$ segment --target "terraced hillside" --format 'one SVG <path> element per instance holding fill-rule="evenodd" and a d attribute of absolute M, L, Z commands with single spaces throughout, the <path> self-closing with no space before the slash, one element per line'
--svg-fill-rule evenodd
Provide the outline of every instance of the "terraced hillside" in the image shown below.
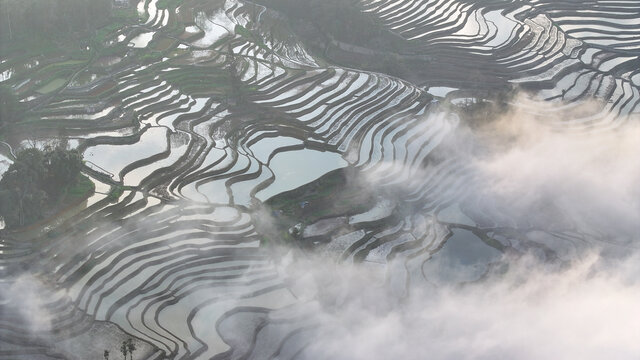
<path fill-rule="evenodd" d="M 468 133 L 485 123 L 515 112 L 547 129 L 577 137 L 592 133 L 615 139 L 618 130 L 637 121 L 640 111 L 640 2 L 633 0 L 599 0 L 585 1 L 357 0 L 348 5 L 377 29 L 380 39 L 395 38 L 395 50 L 382 40 L 356 44 L 338 33 L 319 32 L 327 26 L 293 18 L 281 1 L 193 0 L 176 1 L 142 0 L 134 5 L 139 19 L 107 33 L 103 51 L 85 59 L 28 57 L 2 53 L 1 84 L 11 86 L 28 109 L 28 120 L 10 126 L 0 146 L 0 173 L 5 171 L 20 149 L 62 141 L 82 152 L 85 162 L 83 172 L 95 182 L 96 192 L 88 201 L 32 228 L 0 232 L 0 316 L 0 359 L 98 359 L 107 348 L 115 359 L 122 339 L 137 338 L 136 359 L 314 359 L 314 339 L 328 328 L 314 313 L 318 302 L 340 308 L 349 290 L 325 293 L 300 286 L 299 259 L 320 257 L 329 264 L 359 264 L 383 275 L 382 288 L 400 303 L 415 289 L 477 282 L 504 267 L 506 258 L 533 252 L 543 261 L 558 264 L 593 246 L 617 253 L 637 245 L 638 218 L 620 219 L 618 229 L 600 225 L 608 219 L 577 223 L 564 212 L 563 203 L 547 203 L 548 198 L 515 208 L 490 192 L 478 191 L 487 186 L 468 154 L 484 151 Z M 459 274 L 450 267 L 466 268 Z"/>

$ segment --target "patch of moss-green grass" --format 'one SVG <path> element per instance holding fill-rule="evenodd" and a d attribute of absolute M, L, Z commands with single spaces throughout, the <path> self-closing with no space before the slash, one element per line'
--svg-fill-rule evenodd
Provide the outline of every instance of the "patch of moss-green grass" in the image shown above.
<path fill-rule="evenodd" d="M 112 186 L 107 197 L 111 202 L 116 202 L 121 196 L 127 188 L 125 186 L 119 185 L 115 185 L 113 186 Z"/>
<path fill-rule="evenodd" d="M 94 193 L 95 189 L 95 184 L 87 176 L 80 174 L 75 184 L 69 187 L 66 192 L 65 203 L 72 203 L 80 200 L 89 196 Z"/>
<path fill-rule="evenodd" d="M 60 78 L 56 78 L 45 85 L 36 90 L 38 93 L 43 94 L 48 94 L 53 92 L 59 89 L 65 85 L 66 81 L 66 79 Z"/>

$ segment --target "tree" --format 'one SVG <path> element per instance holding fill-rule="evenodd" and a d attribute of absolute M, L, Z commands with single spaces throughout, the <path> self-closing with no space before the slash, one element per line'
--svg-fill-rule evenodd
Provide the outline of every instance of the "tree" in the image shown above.
<path fill-rule="evenodd" d="M 27 149 L 18 154 L 16 160 L 5 173 L 0 181 L 0 214 L 4 219 L 7 227 L 23 226 L 41 219 L 43 215 L 43 210 L 47 199 L 47 195 L 42 189 L 43 178 L 46 171 L 44 167 L 43 153 L 36 149 Z"/>
<path fill-rule="evenodd" d="M 108 350 L 104 350 L 104 351 L 103 355 L 105 360 L 109 360 L 109 352 Z"/>
<path fill-rule="evenodd" d="M 120 350 L 124 357 L 124 360 L 126 360 L 126 356 L 128 352 L 128 348 L 127 343 L 126 341 L 123 341 L 121 346 L 120 349 Z"/>
<path fill-rule="evenodd" d="M 136 345 L 135 344 L 131 338 L 130 337 L 127 341 L 127 348 L 130 354 L 130 359 L 133 360 L 133 353 L 136 349 Z"/>
<path fill-rule="evenodd" d="M 56 202 L 67 189 L 75 184 L 82 166 L 82 158 L 79 152 L 75 150 L 65 150 L 60 148 L 50 149 L 44 152 L 36 148 L 31 148 L 18 153 L 15 161 L 8 169 L 0 180 L 0 214 L 4 219 L 7 228 L 24 226 L 42 219 L 48 206 L 56 205 Z"/>
<path fill-rule="evenodd" d="M 76 150 L 67 150 L 57 147 L 58 148 L 48 150 L 45 154 L 44 159 L 47 170 L 44 185 L 46 192 L 52 196 L 56 196 L 60 195 L 61 190 L 66 188 L 67 186 L 75 184 L 79 173 L 82 167 L 82 155 Z"/>

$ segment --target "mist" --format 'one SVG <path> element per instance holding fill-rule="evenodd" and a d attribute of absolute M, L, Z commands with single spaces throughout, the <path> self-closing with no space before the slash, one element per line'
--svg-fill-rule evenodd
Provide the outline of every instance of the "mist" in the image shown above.
<path fill-rule="evenodd" d="M 546 358 L 569 359 L 636 359 L 640 353 L 640 324 L 633 320 L 640 317 L 640 289 L 638 259 L 636 255 L 620 263 L 604 266 L 600 255 L 592 254 L 563 268 L 552 268 L 530 257 L 507 260 L 509 271 L 495 275 L 483 282 L 434 288 L 429 286 L 414 286 L 410 295 L 402 301 L 391 295 L 384 285 L 384 276 L 365 265 L 344 265 L 328 266 L 321 258 L 304 264 L 304 276 L 299 277 L 299 289 L 317 289 L 316 298 L 309 303 L 315 320 L 323 326 L 305 353 L 305 359 L 387 359 L 396 357 L 406 359 L 537 359 Z M 303 268 L 295 267 L 299 274 Z"/>
<path fill-rule="evenodd" d="M 467 166 L 466 192 L 457 199 L 460 210 L 480 228 L 513 228 L 533 243 L 541 243 L 555 251 L 561 257 L 553 261 L 525 248 L 505 252 L 480 280 L 468 282 L 438 282 L 426 267 L 422 267 L 423 281 L 412 278 L 405 297 L 394 293 L 390 270 L 405 267 L 401 260 L 392 260 L 385 264 L 366 262 L 358 264 L 336 263 L 318 255 L 295 262 L 283 273 L 298 274 L 293 281 L 300 297 L 307 300 L 321 329 L 304 354 L 308 359 L 546 359 L 637 359 L 640 355 L 640 323 L 634 320 L 640 318 L 640 257 L 637 250 L 640 231 L 640 129 L 635 118 L 615 128 L 575 129 L 565 114 L 541 116 L 513 107 L 482 124 L 462 123 L 441 145 L 435 157 L 454 157 Z M 384 171 L 413 175 L 393 184 L 396 191 L 411 190 L 411 183 L 428 177 L 427 170 L 397 162 L 385 164 Z M 445 269 L 450 279 L 464 278 L 468 268 L 451 266 Z M 375 192 L 380 171 L 367 175 L 367 185 Z M 573 247 L 571 252 L 559 251 L 564 246 Z M 570 234 L 571 241 L 558 235 Z"/>
<path fill-rule="evenodd" d="M 343 359 L 347 360 L 428 359 L 569 359 L 640 359 L 640 32 L 640 0 L 601 1 L 255 0 L 0 0 L 0 148 L 0 358 L 31 359 L 145 359 Z"/>
<path fill-rule="evenodd" d="M 529 98 L 520 93 L 507 109 L 494 109 L 484 119 L 457 119 L 452 110 L 444 110 L 453 126 L 423 164 L 388 161 L 372 171 L 365 172 L 363 187 L 377 191 L 386 181 L 397 194 L 415 193 L 417 188 L 443 182 L 439 192 L 433 191 L 428 195 L 432 198 L 442 197 L 441 203 L 457 203 L 464 214 L 473 220 L 473 224 L 482 227 L 508 227 L 522 230 L 533 229 L 548 231 L 577 231 L 590 238 L 632 247 L 640 234 L 640 128 L 638 116 L 629 116 L 615 126 L 605 127 L 579 127 L 581 113 L 575 109 L 567 112 L 565 104 L 555 104 Z M 446 161 L 463 170 L 446 178 L 436 176 L 446 171 L 436 168 Z M 462 189 L 455 197 L 445 198 L 448 182 L 457 185 L 458 180 Z M 604 105 L 592 99 L 584 107 L 601 109 Z M 534 108 L 546 110 L 536 111 L 518 105 L 525 99 Z M 436 116 L 425 115 L 421 121 L 431 123 Z"/>
<path fill-rule="evenodd" d="M 483 201 L 499 203 L 513 218 L 520 219 L 526 218 L 532 225 L 552 230 L 561 227 L 572 228 L 601 237 L 609 237 L 605 240 L 629 244 L 640 235 L 640 129 L 637 119 L 632 119 L 616 128 L 577 130 L 571 127 L 572 115 L 560 112 L 534 116 L 515 107 L 494 121 L 484 125 L 472 135 L 477 145 L 475 154 L 469 156 L 470 163 L 477 176 L 477 181 L 472 185 Z M 540 107 L 555 108 L 552 106 L 540 103 Z"/>
<path fill-rule="evenodd" d="M 51 295 L 46 293 L 46 286 L 38 279 L 30 274 L 22 274 L 13 281 L 0 283 L 0 299 L 2 300 L 3 310 L 6 311 L 8 316 L 10 311 L 14 317 L 16 316 L 25 323 L 30 332 L 35 333 L 40 333 L 50 331 L 51 327 L 52 315 L 47 308 L 47 301 Z"/>

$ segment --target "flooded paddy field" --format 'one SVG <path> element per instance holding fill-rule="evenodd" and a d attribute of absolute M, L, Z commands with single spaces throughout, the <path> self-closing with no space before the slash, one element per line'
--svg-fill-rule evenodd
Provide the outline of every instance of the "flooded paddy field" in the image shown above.
<path fill-rule="evenodd" d="M 120 342 L 131 337 L 138 343 L 134 359 L 378 359 L 392 353 L 344 350 L 364 338 L 339 332 L 352 326 L 334 321 L 337 314 L 393 314 L 389 308 L 412 310 L 415 299 L 434 299 L 439 290 L 473 287 L 503 275 L 526 258 L 554 269 L 567 267 L 594 251 L 616 259 L 633 253 L 640 243 L 640 209 L 636 200 L 640 158 L 640 5 L 633 0 L 576 2 L 559 1 L 357 0 L 353 20 L 374 24 L 377 36 L 358 43 L 349 40 L 349 25 L 304 25 L 309 19 L 292 13 L 284 1 L 194 0 L 175 1 L 141 0 L 130 4 L 138 18 L 108 33 L 105 52 L 85 58 L 39 58 L 1 54 L 0 83 L 11 87 L 28 109 L 26 119 L 5 129 L 0 146 L 0 177 L 21 150 L 59 141 L 82 152 L 85 173 L 97 189 L 78 209 L 60 217 L 53 227 L 0 230 L 0 359 L 100 359 L 105 349 L 118 359 Z M 397 349 L 398 356 L 425 358 L 431 345 L 417 342 L 419 357 Z M 392 347 L 382 335 L 374 340 Z"/>

